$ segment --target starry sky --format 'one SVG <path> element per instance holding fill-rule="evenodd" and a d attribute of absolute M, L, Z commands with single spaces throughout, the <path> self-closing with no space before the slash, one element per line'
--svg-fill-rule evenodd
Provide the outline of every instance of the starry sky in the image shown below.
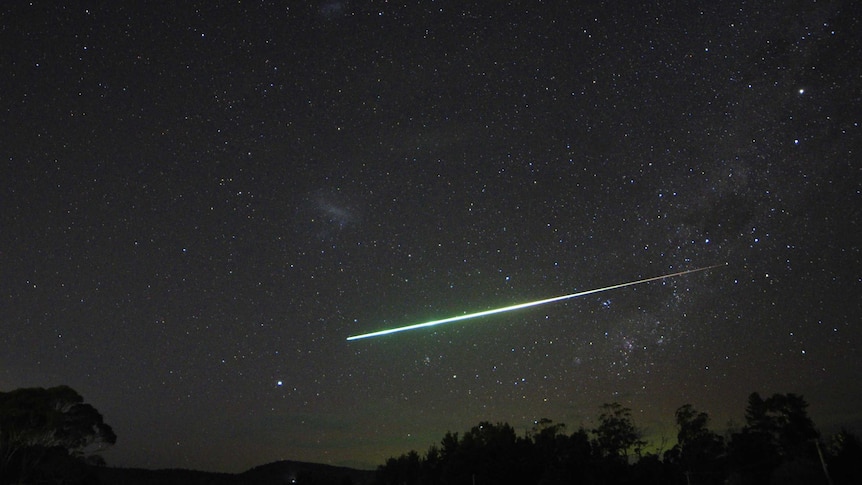
<path fill-rule="evenodd" d="M 862 62 L 862 5 L 850 0 L 685 2 L 348 0 L 311 1 L 53 2 L 3 2 L 0 22 L 0 389 L 69 384 L 100 411 L 119 437 L 105 457 L 110 465 L 238 472 L 273 460 L 290 459 L 369 468 L 411 449 L 424 451 L 449 431 L 463 431 L 482 421 L 507 422 L 522 434 L 540 417 L 591 429 L 603 402 L 622 402 L 653 444 L 674 439 L 673 411 L 685 402 L 711 414 L 717 432 L 741 423 L 748 393 L 800 392 L 820 430 L 862 429 L 862 227 Z M 725 263 L 713 269 L 490 317 L 348 343 L 347 336 Z"/>

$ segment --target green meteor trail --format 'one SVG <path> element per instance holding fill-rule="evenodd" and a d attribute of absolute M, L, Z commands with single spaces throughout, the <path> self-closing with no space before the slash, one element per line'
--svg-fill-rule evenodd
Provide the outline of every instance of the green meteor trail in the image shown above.
<path fill-rule="evenodd" d="M 345 339 L 349 341 L 375 337 L 411 330 L 471 319 L 531 307 L 573 298 L 645 283 L 653 281 L 675 277 L 711 269 L 726 265 L 728 263 L 720 264 L 653 277 L 590 290 L 534 301 L 452 317 L 411 325 L 377 331 L 375 332 L 351 336 Z"/>

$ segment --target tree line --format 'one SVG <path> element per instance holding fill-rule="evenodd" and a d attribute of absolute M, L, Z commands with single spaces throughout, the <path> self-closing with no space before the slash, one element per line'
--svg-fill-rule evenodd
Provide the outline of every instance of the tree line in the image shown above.
<path fill-rule="evenodd" d="M 632 419 L 631 410 L 618 403 L 602 404 L 595 429 L 580 428 L 569 434 L 564 424 L 541 418 L 525 436 L 519 436 L 510 424 L 482 422 L 462 434 L 447 432 L 438 445 L 432 445 L 423 456 L 414 451 L 389 459 L 377 469 L 377 485 L 494 485 L 619 484 L 771 484 L 862 484 L 862 445 L 858 437 L 845 430 L 824 440 L 808 415 L 806 401 L 797 394 L 776 394 L 765 399 L 752 392 L 745 407 L 745 426 L 721 435 L 709 429 L 709 416 L 687 403 L 676 410 L 677 443 L 667 451 L 646 452 L 642 433 Z"/>
<path fill-rule="evenodd" d="M 709 416 L 687 403 L 676 410 L 677 443 L 666 451 L 648 452 L 641 430 L 635 425 L 630 409 L 618 403 L 602 404 L 595 429 L 580 428 L 569 434 L 564 424 L 541 418 L 525 436 L 519 436 L 510 424 L 482 422 L 462 434 L 447 432 L 439 444 L 432 445 L 423 456 L 414 451 L 389 459 L 375 471 L 376 485 L 451 485 L 653 484 L 818 484 L 837 485 L 862 483 L 862 441 L 846 430 L 824 440 L 807 413 L 808 404 L 799 394 L 776 394 L 765 399 L 753 392 L 748 399 L 743 427 L 720 435 L 709 428 Z M 116 442 L 117 437 L 98 411 L 67 385 L 50 388 L 28 388 L 0 393 L 0 485 L 27 483 L 98 483 L 94 466 L 105 465 L 98 453 Z M 312 485 L 320 480 L 298 479 L 294 483 Z"/>

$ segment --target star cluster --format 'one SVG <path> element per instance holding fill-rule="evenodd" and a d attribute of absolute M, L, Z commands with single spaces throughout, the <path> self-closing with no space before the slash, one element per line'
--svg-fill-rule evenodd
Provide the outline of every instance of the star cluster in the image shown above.
<path fill-rule="evenodd" d="M 649 439 L 673 438 L 672 412 L 685 402 L 710 412 L 716 424 L 740 419 L 747 393 L 797 392 L 806 396 L 817 425 L 860 427 L 862 316 L 862 228 L 860 13 L 857 1 L 721 2 L 696 8 L 683 1 L 644 5 L 526 1 L 498 3 L 433 1 L 185 2 L 179 5 L 64 5 L 38 1 L 0 6 L 0 125 L 0 389 L 69 384 L 101 411 L 120 439 L 106 457 L 111 465 L 238 471 L 279 458 L 369 467 L 412 448 L 424 450 L 448 431 L 462 431 L 482 420 L 508 422 L 521 431 L 541 417 L 589 427 L 601 403 L 618 401 L 631 408 Z M 349 343 L 347 336 L 724 263 L 725 267 L 492 317 Z"/>

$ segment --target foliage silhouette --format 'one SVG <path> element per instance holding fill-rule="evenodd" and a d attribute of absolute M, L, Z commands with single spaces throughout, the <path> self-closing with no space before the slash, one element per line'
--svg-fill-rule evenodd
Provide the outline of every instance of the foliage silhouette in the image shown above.
<path fill-rule="evenodd" d="M 602 404 L 596 428 L 589 431 L 582 428 L 568 435 L 565 424 L 542 418 L 521 438 L 509 424 L 483 422 L 462 435 L 447 431 L 439 445 L 432 445 L 424 457 L 414 451 L 389 460 L 376 471 L 376 485 L 459 485 L 510 484 L 529 485 L 638 483 L 643 484 L 768 484 L 772 483 L 845 484 L 862 483 L 862 441 L 845 430 L 824 446 L 819 441 L 819 434 L 807 413 L 807 404 L 801 396 L 793 394 L 776 394 L 765 400 L 754 392 L 749 398 L 745 413 L 746 425 L 727 440 L 709 429 L 709 415 L 687 403 L 676 410 L 677 444 L 662 456 L 643 453 L 645 443 L 631 417 L 631 410 L 617 403 Z"/>
<path fill-rule="evenodd" d="M 783 476 L 782 483 L 808 483 L 822 477 L 816 443 L 819 435 L 807 413 L 807 404 L 802 397 L 794 394 L 776 394 L 764 400 L 757 392 L 750 394 L 745 412 L 746 426 L 738 433 L 733 435 L 730 445 L 730 458 L 733 475 L 736 481 L 741 484 L 768 483 L 779 480 L 777 476 Z"/>
<path fill-rule="evenodd" d="M 832 437 L 825 450 L 828 469 L 835 483 L 862 483 L 862 440 L 845 429 L 842 429 L 839 433 Z"/>
<path fill-rule="evenodd" d="M 707 413 L 699 412 L 690 404 L 685 404 L 676 410 L 675 415 L 678 430 L 677 439 L 677 444 L 665 454 L 665 462 L 674 465 L 685 476 L 685 483 L 698 483 L 711 484 L 724 482 L 726 455 L 726 447 L 723 438 L 707 428 L 709 417 Z"/>
<path fill-rule="evenodd" d="M 88 464 L 104 463 L 96 453 L 116 442 L 116 436 L 110 426 L 104 423 L 102 415 L 92 406 L 83 402 L 83 398 L 68 385 L 49 388 L 23 388 L 0 394 L 0 484 L 22 482 L 31 480 L 68 482 L 70 477 L 78 477 L 81 481 L 88 472 Z"/>
<path fill-rule="evenodd" d="M 594 441 L 597 452 L 602 456 L 613 461 L 619 461 L 627 463 L 629 458 L 629 451 L 633 450 L 639 456 L 642 448 L 646 443 L 642 438 L 640 431 L 635 427 L 631 417 L 631 409 L 624 407 L 618 402 L 601 405 L 602 413 L 599 417 L 599 426 L 593 430 L 595 437 Z"/>

